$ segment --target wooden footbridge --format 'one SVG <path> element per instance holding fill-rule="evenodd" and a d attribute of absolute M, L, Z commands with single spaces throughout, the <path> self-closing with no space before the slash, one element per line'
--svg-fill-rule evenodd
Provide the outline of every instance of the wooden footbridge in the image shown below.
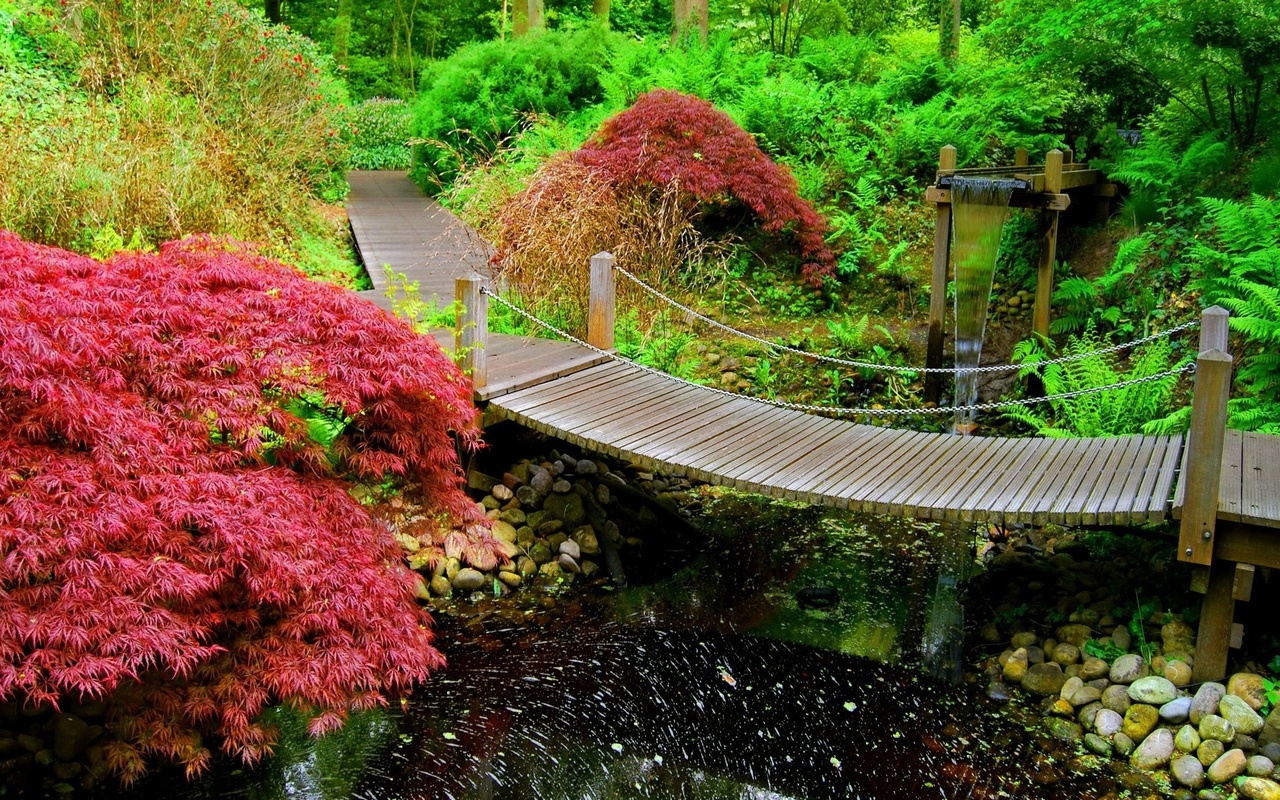
<path fill-rule="evenodd" d="M 588 346 L 546 339 L 487 335 L 487 294 L 481 277 L 459 278 L 455 288 L 463 301 L 457 345 L 469 362 L 486 425 L 508 419 L 584 448 L 669 473 L 773 496 L 861 511 L 938 520 L 1006 525 L 1015 523 L 1131 527 L 1182 519 L 1178 557 L 1202 567 L 1198 574 L 1207 596 L 1200 638 L 1207 655 L 1195 665 L 1198 675 L 1218 677 L 1224 668 L 1234 599 L 1248 599 L 1254 565 L 1280 568 L 1280 437 L 1224 430 L 1231 371 L 1225 313 L 1209 312 L 1202 326 L 1193 427 L 1189 435 L 1059 439 L 961 436 L 901 430 L 815 415 L 676 380 L 611 357 L 614 315 L 612 258 L 593 258 Z M 353 173 L 348 209 L 361 252 L 372 273 L 384 262 L 448 300 L 439 270 L 447 269 L 450 281 L 487 254 L 477 237 L 457 234 L 460 223 L 432 201 L 415 192 L 402 173 Z M 451 265 L 448 258 L 424 259 L 423 253 L 441 253 L 460 242 L 465 246 Z"/>

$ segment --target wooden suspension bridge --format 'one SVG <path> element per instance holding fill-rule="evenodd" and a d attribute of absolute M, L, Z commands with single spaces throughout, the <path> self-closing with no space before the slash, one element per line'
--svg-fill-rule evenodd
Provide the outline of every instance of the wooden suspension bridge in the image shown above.
<path fill-rule="evenodd" d="M 1193 585 L 1205 593 L 1195 671 L 1198 679 L 1218 678 L 1225 672 L 1227 645 L 1242 632 L 1232 621 L 1235 600 L 1248 600 L 1256 567 L 1280 568 L 1280 437 L 1224 430 L 1231 371 L 1225 311 L 1209 310 L 1202 325 L 1192 429 L 1188 435 L 1057 439 L 960 436 L 893 429 L 809 414 L 678 381 L 612 358 L 614 307 L 612 256 L 593 258 L 588 347 L 562 341 L 488 334 L 486 281 L 473 273 L 490 256 L 488 246 L 439 205 L 419 193 L 402 173 L 352 173 L 348 210 L 359 249 L 371 275 L 385 265 L 434 294 L 440 304 L 462 299 L 455 345 L 466 357 L 486 426 L 508 419 L 587 449 L 673 474 L 774 496 L 866 512 L 966 523 L 1134 527 L 1180 520 L 1178 557 L 1196 566 Z M 456 335 L 442 330 L 436 337 L 444 343 Z M 387 306 L 377 289 L 369 298 Z"/>

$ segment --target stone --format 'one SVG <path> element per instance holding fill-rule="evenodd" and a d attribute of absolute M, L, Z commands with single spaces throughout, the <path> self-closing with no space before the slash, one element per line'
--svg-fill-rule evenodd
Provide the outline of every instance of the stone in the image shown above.
<path fill-rule="evenodd" d="M 1168 663 L 1163 671 L 1164 677 L 1176 686 L 1180 688 L 1188 685 L 1192 679 L 1192 667 L 1184 661 L 1180 660 L 1176 660 Z"/>
<path fill-rule="evenodd" d="M 468 567 L 459 570 L 452 580 L 452 588 L 455 590 L 465 592 L 475 591 L 484 588 L 487 582 L 486 576 L 477 570 Z"/>
<path fill-rule="evenodd" d="M 437 575 L 432 577 L 429 583 L 429 589 L 432 594 L 438 597 L 449 598 L 452 596 L 452 585 L 447 577 L 443 575 Z"/>
<path fill-rule="evenodd" d="M 1094 728 L 1095 732 L 1102 736 L 1111 736 L 1117 733 L 1121 730 L 1123 723 L 1123 716 L 1110 709 L 1103 708 L 1098 711 L 1094 719 Z"/>
<path fill-rule="evenodd" d="M 1199 800 L 1227 800 L 1227 796 L 1224 794 L 1215 790 L 1205 788 L 1207 789 L 1202 789 L 1194 796 Z"/>
<path fill-rule="evenodd" d="M 1257 711 L 1263 707 L 1266 701 L 1266 687 L 1262 676 L 1254 673 L 1234 673 L 1229 679 L 1226 688 L 1227 694 L 1238 697 L 1246 702 L 1252 710 Z"/>
<path fill-rule="evenodd" d="M 1095 702 L 1087 705 L 1080 709 L 1077 715 L 1077 721 L 1083 726 L 1088 729 L 1094 728 L 1096 715 L 1103 709 L 1101 703 Z"/>
<path fill-rule="evenodd" d="M 59 713 L 54 716 L 52 726 L 53 752 L 60 761 L 71 761 L 78 757 L 91 740 L 91 726 L 85 721 L 74 715 L 66 713 Z"/>
<path fill-rule="evenodd" d="M 1248 754 L 1254 753 L 1258 751 L 1259 747 L 1257 740 L 1253 737 L 1237 731 L 1232 743 L 1234 746 L 1243 750 Z"/>
<path fill-rule="evenodd" d="M 545 538 L 554 534 L 562 530 L 564 526 L 564 522 L 559 519 L 546 519 L 539 524 L 537 528 L 537 535 Z"/>
<path fill-rule="evenodd" d="M 1164 704 L 1160 708 L 1160 716 L 1163 721 L 1170 724 L 1177 724 L 1188 721 L 1192 698 L 1184 696 L 1176 698 Z"/>
<path fill-rule="evenodd" d="M 568 554 L 563 552 L 559 555 L 557 563 L 563 571 L 576 574 L 582 572 L 576 560 Z"/>
<path fill-rule="evenodd" d="M 1042 648 L 1033 645 L 1026 648 L 1027 654 L 1028 664 L 1033 665 L 1040 664 L 1045 662 L 1045 654 Z"/>
<path fill-rule="evenodd" d="M 1026 631 L 1015 633 L 1011 638 L 1011 645 L 1012 649 L 1027 648 L 1039 644 L 1039 637 L 1033 632 Z"/>
<path fill-rule="evenodd" d="M 523 580 L 521 575 L 515 572 L 505 570 L 499 572 L 497 578 L 504 584 L 510 588 L 517 588 L 521 585 Z"/>
<path fill-rule="evenodd" d="M 529 551 L 529 557 L 538 565 L 552 561 L 552 553 L 549 545 L 542 541 L 534 542 L 533 546 Z"/>
<path fill-rule="evenodd" d="M 567 555 L 575 562 L 580 559 L 582 554 L 580 546 L 574 541 L 569 539 L 560 543 L 558 547 L 558 552 L 563 555 Z"/>
<path fill-rule="evenodd" d="M 1248 757 L 1246 764 L 1246 773 L 1251 776 L 1260 777 L 1267 777 L 1276 767 L 1275 763 L 1269 758 L 1263 755 L 1253 755 Z M 56 748 L 56 731 L 55 729 L 55 750 Z"/>
<path fill-rule="evenodd" d="M 1266 778 L 1258 777 L 1248 777 L 1238 782 L 1237 789 L 1241 795 L 1252 800 L 1280 800 L 1280 783 Z"/>
<path fill-rule="evenodd" d="M 1056 637 L 1059 642 L 1068 642 L 1078 647 L 1082 647 L 1091 638 L 1092 632 L 1086 625 L 1078 624 L 1068 624 L 1059 627 L 1055 632 Z"/>
<path fill-rule="evenodd" d="M 516 508 L 512 508 L 503 511 L 498 519 L 509 524 L 514 528 L 525 524 L 526 520 L 526 515 L 523 510 Z"/>
<path fill-rule="evenodd" d="M 1124 720 L 1121 731 L 1136 742 L 1140 742 L 1155 728 L 1159 721 L 1157 708 L 1143 704 L 1133 704 L 1124 716 Z"/>
<path fill-rule="evenodd" d="M 495 511 L 502 505 L 493 495 L 486 495 L 480 502 L 481 507 L 488 511 Z"/>
<path fill-rule="evenodd" d="M 583 560 L 580 564 L 583 576 L 589 578 L 596 574 L 599 570 L 599 566 L 596 562 L 589 560 Z"/>
<path fill-rule="evenodd" d="M 1234 726 L 1224 718 L 1215 714 L 1210 714 L 1201 718 L 1197 729 L 1202 739 L 1214 739 L 1230 745 L 1235 736 Z"/>
<path fill-rule="evenodd" d="M 1189 719 L 1192 724 L 1198 725 L 1203 717 L 1210 714 L 1217 714 L 1220 701 L 1226 693 L 1226 687 L 1219 683 L 1213 682 L 1206 682 L 1200 686 L 1193 698 Z"/>
<path fill-rule="evenodd" d="M 540 576 L 549 579 L 554 579 L 560 577 L 562 573 L 561 567 L 557 561 L 549 561 L 540 565 L 538 571 Z"/>
<path fill-rule="evenodd" d="M 1258 737 L 1261 744 L 1265 745 L 1275 743 L 1280 743 L 1280 704 L 1276 704 L 1269 713 L 1266 719 L 1263 730 Z M 1272 759 L 1277 760 L 1280 764 L 1280 759 Z"/>
<path fill-rule="evenodd" d="M 1203 785 L 1205 774 L 1204 766 L 1193 755 L 1185 755 L 1173 760 L 1170 766 L 1170 771 L 1173 778 L 1178 784 L 1196 789 Z"/>
<path fill-rule="evenodd" d="M 1175 736 L 1175 745 L 1178 750 L 1188 753 L 1194 753 L 1200 745 L 1201 739 L 1196 729 L 1192 726 L 1188 724 L 1180 728 Z"/>
<path fill-rule="evenodd" d="M 1081 738 L 1083 732 L 1080 725 L 1072 721 L 1058 717 L 1050 717 L 1045 720 L 1046 728 L 1051 738 L 1066 743 L 1072 743 Z"/>
<path fill-rule="evenodd" d="M 558 533 L 548 536 L 546 540 L 548 547 L 553 555 L 555 555 L 559 553 L 560 544 L 568 539 L 569 537 L 563 533 Z"/>
<path fill-rule="evenodd" d="M 1273 742 L 1265 744 L 1261 747 L 1260 751 L 1262 755 L 1268 758 L 1275 763 L 1280 763 L 1280 742 Z"/>
<path fill-rule="evenodd" d="M 1027 657 L 1027 653 L 1025 648 L 1019 648 L 1012 653 L 1004 662 L 1003 667 L 1003 675 L 1006 680 L 1015 683 L 1021 683 L 1028 670 Z"/>
<path fill-rule="evenodd" d="M 1109 666 L 1105 660 L 1091 656 L 1086 658 L 1082 663 L 1080 677 L 1086 682 L 1100 678 L 1107 678 L 1109 674 Z"/>
<path fill-rule="evenodd" d="M 1115 751 L 1119 756 L 1127 758 L 1135 750 L 1136 746 L 1135 742 L 1123 732 L 1118 732 L 1112 738 L 1113 747 Z"/>
<path fill-rule="evenodd" d="M 1161 706 L 1175 699 L 1178 694 L 1177 687 L 1164 677 L 1158 676 L 1150 676 L 1136 679 L 1129 685 L 1128 692 L 1130 698 L 1136 702 L 1157 706 Z"/>
<path fill-rule="evenodd" d="M 1102 692 L 1094 686 L 1083 686 L 1073 693 L 1068 699 L 1071 704 L 1078 707 L 1087 705 L 1100 700 Z"/>
<path fill-rule="evenodd" d="M 1103 706 L 1116 712 L 1122 715 L 1127 712 L 1132 703 L 1127 691 L 1127 686 L 1123 685 L 1113 685 L 1108 687 L 1103 691 L 1101 701 Z"/>
<path fill-rule="evenodd" d="M 1130 650 L 1132 643 L 1132 635 L 1126 626 L 1120 625 L 1113 630 L 1110 638 L 1115 645 L 1124 651 Z"/>
<path fill-rule="evenodd" d="M 1177 650 L 1185 652 L 1189 650 L 1195 635 L 1194 629 L 1183 620 L 1175 618 L 1161 627 L 1161 638 L 1165 653 Z"/>
<path fill-rule="evenodd" d="M 1022 686 L 1025 690 L 1044 695 L 1054 695 L 1060 692 L 1066 679 L 1059 664 L 1051 662 L 1032 664 L 1027 670 L 1022 680 Z"/>
<path fill-rule="evenodd" d="M 504 541 L 514 543 L 517 541 L 517 534 L 516 527 L 512 524 L 501 519 L 492 522 L 491 532 L 494 538 Z"/>
<path fill-rule="evenodd" d="M 1007 684 L 999 680 L 993 680 L 989 682 L 987 689 L 987 697 L 991 700 L 998 703 L 1006 703 L 1010 701 L 1012 696 Z"/>
<path fill-rule="evenodd" d="M 546 495 L 551 489 L 554 479 L 550 472 L 540 467 L 531 467 L 530 471 L 531 475 L 529 482 L 530 488 L 542 495 Z"/>
<path fill-rule="evenodd" d="M 1246 757 L 1242 750 L 1236 749 L 1231 749 L 1222 754 L 1208 767 L 1206 774 L 1209 781 L 1214 784 L 1220 784 L 1225 783 L 1244 773 L 1246 766 Z"/>
<path fill-rule="evenodd" d="M 501 483 L 494 485 L 492 492 L 493 497 L 502 503 L 510 501 L 514 496 L 512 489 Z"/>
<path fill-rule="evenodd" d="M 1136 749 L 1130 759 L 1130 763 L 1137 768 L 1149 770 L 1155 769 L 1168 763 L 1172 756 L 1175 749 L 1173 733 L 1167 729 L 1159 728 L 1149 734 Z"/>
<path fill-rule="evenodd" d="M 1084 687 L 1083 681 L 1078 677 L 1067 677 L 1059 693 L 1063 699 L 1069 699 L 1073 693 Z"/>
<path fill-rule="evenodd" d="M 1070 702 L 1060 697 L 1056 697 L 1046 712 L 1049 714 L 1054 714 L 1069 718 L 1073 717 L 1075 713 L 1075 709 Z"/>
<path fill-rule="evenodd" d="M 558 479 L 552 484 L 551 491 L 556 494 L 567 494 L 572 490 L 573 486 L 568 480 L 562 479 Z"/>
<path fill-rule="evenodd" d="M 591 527 L 587 526 L 579 529 L 573 534 L 572 539 L 579 547 L 582 555 L 595 555 L 600 553 L 600 548 L 597 536 Z"/>
<path fill-rule="evenodd" d="M 1109 679 L 1116 684 L 1129 684 L 1150 674 L 1148 666 L 1141 656 L 1136 654 L 1126 654 L 1116 659 L 1110 668 Z"/>
<path fill-rule="evenodd" d="M 518 559 L 517 564 L 517 570 L 523 579 L 527 579 L 536 574 L 538 565 L 536 561 L 526 555 Z"/>
<path fill-rule="evenodd" d="M 585 458 L 579 460 L 574 467 L 575 474 L 580 475 L 596 475 L 599 471 L 597 464 L 593 461 Z"/>
<path fill-rule="evenodd" d="M 1225 745 L 1220 741 L 1211 739 L 1209 740 L 1202 740 L 1201 745 L 1197 748 L 1196 753 L 1198 759 L 1206 768 L 1210 765 L 1225 752 Z"/>
<path fill-rule="evenodd" d="M 543 495 L 531 486 L 519 486 L 515 492 L 515 496 L 527 513 L 529 509 L 537 509 L 541 504 Z"/>
<path fill-rule="evenodd" d="M 1251 706 L 1247 700 L 1237 695 L 1229 693 L 1222 698 L 1219 704 L 1219 714 L 1232 724 L 1237 732 L 1248 736 L 1252 736 L 1262 731 L 1265 721 Z"/>
<path fill-rule="evenodd" d="M 1112 748 L 1110 741 L 1098 734 L 1094 733 L 1088 733 L 1084 735 L 1084 744 L 1085 748 L 1096 755 L 1103 756 L 1111 756 Z"/>
<path fill-rule="evenodd" d="M 1080 648 L 1070 643 L 1064 642 L 1060 642 L 1052 649 L 1050 658 L 1064 667 L 1069 666 L 1078 662 L 1081 654 Z"/>

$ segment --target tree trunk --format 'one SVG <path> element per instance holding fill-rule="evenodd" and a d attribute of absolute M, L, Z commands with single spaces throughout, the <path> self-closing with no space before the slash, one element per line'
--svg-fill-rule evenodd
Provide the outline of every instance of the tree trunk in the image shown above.
<path fill-rule="evenodd" d="M 707 0 L 673 0 L 673 16 L 674 22 L 672 38 L 673 42 L 681 40 L 696 26 L 701 42 L 705 43 L 707 38 L 709 25 Z"/>
<path fill-rule="evenodd" d="M 349 66 L 349 44 L 352 25 L 352 0 L 339 0 L 338 4 L 333 36 L 333 54 L 335 63 L 344 67 Z"/>
<path fill-rule="evenodd" d="M 545 17 L 543 0 L 512 0 L 512 38 L 518 38 L 526 35 L 532 31 L 541 29 L 545 27 Z"/>
<path fill-rule="evenodd" d="M 609 22 L 611 0 L 593 0 L 592 5 L 593 15 L 608 28 Z"/>
<path fill-rule="evenodd" d="M 274 24 L 280 24 L 282 21 L 282 14 L 283 0 L 265 0 L 265 13 L 268 21 Z"/>
<path fill-rule="evenodd" d="M 938 0 L 939 14 L 939 54 L 948 65 L 954 65 L 959 55 L 961 10 L 961 0 Z"/>

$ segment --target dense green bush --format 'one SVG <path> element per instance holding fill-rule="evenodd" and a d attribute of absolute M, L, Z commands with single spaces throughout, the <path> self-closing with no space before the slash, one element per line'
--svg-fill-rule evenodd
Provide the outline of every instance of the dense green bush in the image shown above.
<path fill-rule="evenodd" d="M 229 0 L 161 5 L 143 0 L 18 0 L 0 5 L 0 146 L 7 155 L 0 166 L 0 225 L 34 240 L 85 250 L 98 231 L 108 228 L 152 244 L 196 232 L 225 234 L 263 243 L 275 255 L 310 266 L 294 245 L 305 236 L 326 244 L 325 262 L 341 256 L 342 227 L 320 213 L 317 201 L 338 200 L 345 191 L 345 157 L 340 114 L 343 95 L 311 41 L 263 23 L 257 16 Z"/>
<path fill-rule="evenodd" d="M 348 117 L 351 139 L 349 158 L 349 165 L 352 169 L 373 170 L 393 170 L 408 169 L 411 163 L 409 143 L 411 136 L 412 111 L 405 101 L 385 98 L 372 98 L 351 108 Z"/>

